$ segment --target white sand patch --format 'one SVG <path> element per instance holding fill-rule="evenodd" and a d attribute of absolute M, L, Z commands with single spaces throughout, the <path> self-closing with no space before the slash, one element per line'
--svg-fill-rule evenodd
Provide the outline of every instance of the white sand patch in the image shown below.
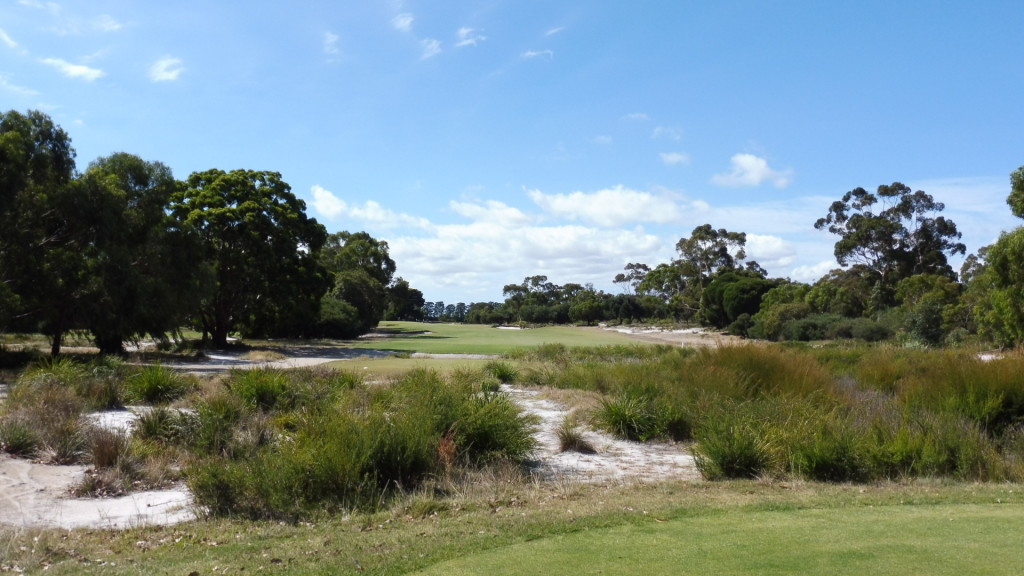
<path fill-rule="evenodd" d="M 540 392 L 503 386 L 504 390 L 528 413 L 537 416 L 541 422 L 536 437 L 539 443 L 534 455 L 538 471 L 545 479 L 569 479 L 583 482 L 628 481 L 654 481 L 671 478 L 675 479 L 698 480 L 700 476 L 692 457 L 679 444 L 650 442 L 640 443 L 621 440 L 603 432 L 590 430 L 583 432 L 583 436 L 597 451 L 596 455 L 561 451 L 557 430 L 569 412 L 566 408 L 546 399 L 539 398 Z"/>

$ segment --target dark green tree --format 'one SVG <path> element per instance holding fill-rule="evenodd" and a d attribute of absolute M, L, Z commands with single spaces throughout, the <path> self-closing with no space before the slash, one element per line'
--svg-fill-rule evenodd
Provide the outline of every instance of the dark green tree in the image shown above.
<path fill-rule="evenodd" d="M 386 308 L 384 319 L 389 320 L 397 320 L 418 321 L 424 318 L 425 299 L 421 291 L 410 286 L 409 282 L 399 277 L 387 288 L 386 297 Z"/>
<path fill-rule="evenodd" d="M 83 245 L 86 251 L 89 281 L 84 305 L 85 327 L 91 331 L 102 353 L 120 353 L 124 341 L 146 334 L 161 337 L 183 325 L 186 311 L 195 307 L 199 290 L 197 269 L 193 264 L 198 254 L 198 244 L 193 236 L 184 232 L 165 209 L 176 188 L 176 182 L 169 168 L 158 162 L 147 162 L 134 155 L 118 153 L 93 162 L 79 180 L 74 200 L 80 206 L 79 221 L 86 230 L 87 238 Z"/>
<path fill-rule="evenodd" d="M 171 212 L 183 226 L 198 235 L 203 248 L 203 258 L 197 265 L 207 267 L 213 279 L 209 291 L 202 295 L 202 302 L 197 313 L 201 329 L 212 336 L 214 345 L 224 347 L 229 333 L 239 326 L 267 326 L 267 317 L 288 318 L 291 311 L 315 308 L 327 288 L 326 277 L 317 259 L 327 237 L 324 227 L 306 215 L 304 202 L 296 197 L 279 173 L 242 170 L 227 172 L 215 169 L 191 174 L 186 181 L 179 183 L 171 205 Z"/>
<path fill-rule="evenodd" d="M 1011 193 L 1007 199 L 1007 203 L 1011 208 L 1012 213 L 1017 217 L 1024 218 L 1024 165 L 1015 171 L 1010 175 L 1011 183 Z"/>
<path fill-rule="evenodd" d="M 45 114 L 34 110 L 25 114 L 10 111 L 0 114 L 0 330 L 7 326 L 42 331 L 51 338 L 51 354 L 59 354 L 64 334 L 78 325 L 78 313 L 87 278 L 78 228 L 78 214 L 73 212 L 72 184 L 75 173 L 75 154 L 70 137 Z"/>

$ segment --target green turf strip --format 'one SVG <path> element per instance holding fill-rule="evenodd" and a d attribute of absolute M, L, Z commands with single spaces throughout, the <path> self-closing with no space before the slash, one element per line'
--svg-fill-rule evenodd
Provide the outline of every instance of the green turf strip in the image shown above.
<path fill-rule="evenodd" d="M 725 514 L 660 521 L 652 517 L 649 523 L 598 531 L 587 531 L 515 545 L 438 564 L 418 574 L 455 576 L 477 574 L 643 575 L 798 574 L 862 575 L 894 574 L 953 575 L 1024 574 L 1024 506 L 1006 505 L 971 505 L 911 506 L 762 512 L 729 511 Z"/>

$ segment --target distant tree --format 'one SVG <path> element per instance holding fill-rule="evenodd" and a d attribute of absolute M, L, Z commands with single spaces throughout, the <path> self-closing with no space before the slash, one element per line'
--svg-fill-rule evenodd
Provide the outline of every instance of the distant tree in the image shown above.
<path fill-rule="evenodd" d="M 952 221 L 936 214 L 944 209 L 944 204 L 922 191 L 913 191 L 902 183 L 896 182 L 890 185 L 879 186 L 876 193 L 871 193 L 862 188 L 852 190 L 830 206 L 828 214 L 815 222 L 815 229 L 826 229 L 841 238 L 836 242 L 834 253 L 840 265 L 861 264 L 872 274 L 876 286 L 875 307 L 892 304 L 892 291 L 899 280 L 917 274 L 925 273 L 955 276 L 947 261 L 947 254 L 965 254 L 966 247 L 958 241 L 961 235 Z"/>
<path fill-rule="evenodd" d="M 197 264 L 209 268 L 213 279 L 209 292 L 204 293 L 198 316 L 203 331 L 211 335 L 215 346 L 226 346 L 228 334 L 241 323 L 258 322 L 273 304 L 276 316 L 287 316 L 286 310 L 318 302 L 329 285 L 317 259 L 327 235 L 322 225 L 306 216 L 304 202 L 296 197 L 279 173 L 242 170 L 227 172 L 215 169 L 191 174 L 186 181 L 179 183 L 171 205 L 171 212 L 183 226 L 197 234 L 203 247 L 203 259 Z"/>
<path fill-rule="evenodd" d="M 425 301 L 421 291 L 411 287 L 407 281 L 399 276 L 386 290 L 386 308 L 384 319 L 415 321 L 422 320 L 425 315 Z"/>
<path fill-rule="evenodd" d="M 639 286 L 642 284 L 647 275 L 651 270 L 646 264 L 640 263 L 627 263 L 624 268 L 626 272 L 617 274 L 612 282 L 623 285 L 624 291 L 628 294 L 637 294 Z"/>
<path fill-rule="evenodd" d="M 694 228 L 690 237 L 681 239 L 677 242 L 676 247 L 682 262 L 689 265 L 695 273 L 693 278 L 698 286 L 698 293 L 702 293 L 707 283 L 717 272 L 732 270 L 746 257 L 745 250 L 746 234 L 741 232 L 730 232 L 723 228 L 715 230 L 709 223 Z M 686 266 L 682 266 L 684 273 L 688 271 Z"/>
<path fill-rule="evenodd" d="M 704 292 L 702 302 L 702 320 L 712 326 L 723 328 L 734 322 L 742 315 L 754 316 L 759 311 L 763 296 L 779 284 L 779 282 L 765 279 L 747 271 L 738 270 L 721 273 L 715 277 Z"/>

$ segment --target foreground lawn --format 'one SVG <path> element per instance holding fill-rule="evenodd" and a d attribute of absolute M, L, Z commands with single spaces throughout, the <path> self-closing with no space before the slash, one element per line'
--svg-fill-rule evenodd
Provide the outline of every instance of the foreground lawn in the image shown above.
<path fill-rule="evenodd" d="M 736 511 L 670 520 L 656 520 L 639 525 L 564 535 L 501 548 L 436 565 L 416 574 L 449 576 L 487 574 L 634 574 L 655 575 L 754 574 L 826 574 L 839 575 L 906 574 L 952 575 L 1011 574 L 1024 570 L 1024 549 L 1018 544 L 1024 521 L 1022 506 L 939 505 L 923 507 L 899 507 L 753 512 Z"/>
<path fill-rule="evenodd" d="M 390 338 L 370 339 L 353 344 L 354 348 L 377 349 L 399 352 L 413 352 L 443 354 L 453 353 L 468 354 L 502 354 L 518 348 L 529 348 L 551 343 L 557 343 L 570 347 L 589 347 L 639 343 L 624 334 L 592 328 L 584 328 L 568 326 L 551 326 L 521 330 L 496 328 L 485 325 L 470 325 L 435 323 L 397 322 L 382 322 L 377 330 L 392 334 Z"/>
<path fill-rule="evenodd" d="M 499 474 L 479 478 L 444 497 L 433 493 L 413 493 L 383 513 L 328 517 L 298 524 L 210 520 L 169 527 L 142 528 L 118 532 L 98 530 L 0 532 L 0 570 L 24 570 L 29 573 L 186 575 L 191 574 L 608 574 L 1016 574 L 1024 570 L 1024 550 L 1018 545 L 1024 525 L 1022 485 L 919 482 L 904 484 L 840 485 L 808 483 L 735 482 L 622 486 L 590 486 L 562 483 L 538 484 Z"/>

